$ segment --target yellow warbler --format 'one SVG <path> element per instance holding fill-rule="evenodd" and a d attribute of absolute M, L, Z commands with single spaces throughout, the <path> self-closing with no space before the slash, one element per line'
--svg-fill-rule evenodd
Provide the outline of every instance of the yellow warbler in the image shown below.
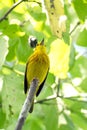
<path fill-rule="evenodd" d="M 38 85 L 35 95 L 36 93 L 36 96 L 38 96 L 40 92 L 41 91 L 45 81 L 46 80 L 49 68 L 49 59 L 46 52 L 46 47 L 44 45 L 44 40 L 42 40 L 41 43 L 37 44 L 34 52 L 28 59 L 26 66 L 25 76 L 24 81 L 24 91 L 26 94 L 28 90 L 31 82 L 34 78 L 38 79 L 39 82 Z M 33 102 L 31 108 L 29 112 L 32 112 L 33 110 Z"/>

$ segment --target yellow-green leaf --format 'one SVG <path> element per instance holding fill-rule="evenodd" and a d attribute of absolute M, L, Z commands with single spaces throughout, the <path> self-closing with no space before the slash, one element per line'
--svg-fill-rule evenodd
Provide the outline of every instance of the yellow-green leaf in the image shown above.
<path fill-rule="evenodd" d="M 65 20 L 66 22 L 66 17 L 64 13 L 64 9 L 63 4 L 61 1 L 62 0 L 44 0 L 45 6 L 47 10 L 49 18 L 50 24 L 53 34 L 60 38 L 62 38 L 63 31 L 64 32 L 66 32 L 66 24 Z"/>
<path fill-rule="evenodd" d="M 50 72 L 54 74 L 55 76 L 59 76 L 57 77 L 62 79 L 67 77 L 67 73 L 69 68 L 69 60 L 70 46 L 69 46 L 66 44 L 65 44 L 63 40 L 58 39 L 54 41 L 51 45 L 50 54 L 49 52 L 50 64 Z"/>

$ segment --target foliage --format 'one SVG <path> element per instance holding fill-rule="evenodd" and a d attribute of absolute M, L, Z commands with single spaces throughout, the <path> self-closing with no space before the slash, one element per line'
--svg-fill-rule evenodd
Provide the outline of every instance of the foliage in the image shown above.
<path fill-rule="evenodd" d="M 48 3 L 43 6 L 43 2 L 40 0 L 29 0 L 31 1 L 24 0 L 9 13 L 6 18 L 0 21 L 0 129 L 7 130 L 12 130 L 15 128 L 19 114 L 26 96 L 23 91 L 23 84 L 25 68 L 26 62 L 28 57 L 33 51 L 28 44 L 28 39 L 30 35 L 35 36 L 40 42 L 44 37 L 45 42 L 52 66 L 48 75 L 45 86 L 40 95 L 36 100 L 42 100 L 49 96 L 55 95 L 58 91 L 59 96 L 54 99 L 37 103 L 36 103 L 34 108 L 34 112 L 28 116 L 26 121 L 23 127 L 23 130 L 30 130 L 28 129 L 37 130 L 77 130 L 81 129 L 82 130 L 86 130 L 87 114 L 87 35 L 87 0 L 72 0 L 72 2 L 64 1 L 64 12 L 67 17 L 66 28 L 66 32 L 64 32 L 61 39 L 54 35 L 51 29 L 48 19 L 44 6 L 48 11 Z M 11 8 L 14 3 L 19 1 L 15 0 L 10 0 L 6 1 L 0 0 L 0 18 L 2 18 L 7 11 Z M 56 25 L 55 21 L 51 17 L 53 25 Z M 59 93 L 58 90 L 58 85 L 60 88 Z"/>

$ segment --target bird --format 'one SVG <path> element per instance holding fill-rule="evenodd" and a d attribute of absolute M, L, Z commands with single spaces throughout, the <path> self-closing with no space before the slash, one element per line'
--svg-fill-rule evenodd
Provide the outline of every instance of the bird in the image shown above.
<path fill-rule="evenodd" d="M 36 46 L 34 51 L 32 55 L 31 53 L 31 56 L 29 56 L 28 60 L 27 60 L 25 72 L 24 79 L 24 90 L 25 94 L 29 91 L 30 85 L 30 84 L 32 81 L 32 80 L 36 78 L 37 80 L 38 78 L 39 83 L 38 81 L 38 85 L 35 93 L 36 97 L 39 95 L 42 89 L 47 78 L 48 73 L 49 71 L 50 63 L 49 58 L 46 51 L 46 46 L 44 44 L 44 40 L 43 38 L 41 42 L 36 44 L 35 46 Z M 31 113 L 33 112 L 34 100 L 33 101 L 31 107 L 29 111 Z"/>

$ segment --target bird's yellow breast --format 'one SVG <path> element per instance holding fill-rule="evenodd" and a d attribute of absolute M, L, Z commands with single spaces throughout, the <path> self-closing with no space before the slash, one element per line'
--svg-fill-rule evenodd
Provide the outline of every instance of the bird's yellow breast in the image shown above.
<path fill-rule="evenodd" d="M 39 82 L 38 87 L 39 87 L 46 77 L 47 73 L 48 73 L 49 65 L 49 59 L 46 53 L 45 48 L 41 47 L 38 49 L 37 47 L 34 53 L 29 57 L 27 64 L 27 76 L 26 74 L 28 82 L 28 86 L 29 86 L 31 81 L 35 78 L 38 79 Z"/>

